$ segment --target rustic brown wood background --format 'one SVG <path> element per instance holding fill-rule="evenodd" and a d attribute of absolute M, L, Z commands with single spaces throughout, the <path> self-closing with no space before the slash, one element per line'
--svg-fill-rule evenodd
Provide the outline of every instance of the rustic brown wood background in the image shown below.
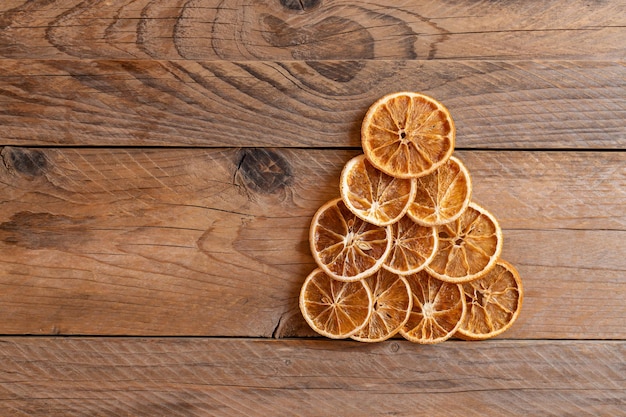
<path fill-rule="evenodd" d="M 625 1 L 539 0 L 468 1 L 228 0 L 2 0 L 0 12 L 0 416 L 56 416 L 397 415 L 624 416 L 626 408 L 626 9 Z M 359 124 L 368 106 L 380 96 L 398 90 L 422 91 L 446 103 L 457 123 L 457 155 L 464 160 L 474 178 L 474 198 L 500 219 L 505 237 L 503 257 L 518 266 L 527 291 L 523 311 L 514 327 L 496 340 L 472 343 L 455 340 L 427 348 L 398 339 L 371 345 L 315 338 L 300 316 L 296 298 L 303 279 L 314 266 L 307 243 L 308 222 L 319 205 L 338 194 L 338 175 L 345 161 L 360 152 Z"/>

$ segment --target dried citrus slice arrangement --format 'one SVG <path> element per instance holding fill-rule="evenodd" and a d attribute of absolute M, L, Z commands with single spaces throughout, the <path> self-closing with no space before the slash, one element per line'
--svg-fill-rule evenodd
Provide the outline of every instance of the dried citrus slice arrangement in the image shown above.
<path fill-rule="evenodd" d="M 309 235 L 311 252 L 318 267 L 305 280 L 301 290 L 299 303 L 303 316 L 313 330 L 329 338 L 349 338 L 364 342 L 379 342 L 398 334 L 415 343 L 430 344 L 442 342 L 454 336 L 466 340 L 482 340 L 497 336 L 511 327 L 519 315 L 523 298 L 523 286 L 518 273 L 512 265 L 500 258 L 503 244 L 502 231 L 496 219 L 489 211 L 472 201 L 472 181 L 468 170 L 459 158 L 452 156 L 456 138 L 454 121 L 446 107 L 431 97 L 415 92 L 398 92 L 381 97 L 369 108 L 362 122 L 361 137 L 364 153 L 346 162 L 340 177 L 338 197 L 323 204 L 312 217 Z"/>

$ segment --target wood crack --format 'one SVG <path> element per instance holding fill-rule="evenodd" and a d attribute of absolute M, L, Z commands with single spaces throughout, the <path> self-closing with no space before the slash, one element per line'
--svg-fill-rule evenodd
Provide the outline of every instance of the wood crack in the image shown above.
<path fill-rule="evenodd" d="M 279 318 L 272 332 L 270 337 L 273 339 L 279 339 L 281 336 L 280 332 L 282 323 L 285 316 L 284 312 Z"/>

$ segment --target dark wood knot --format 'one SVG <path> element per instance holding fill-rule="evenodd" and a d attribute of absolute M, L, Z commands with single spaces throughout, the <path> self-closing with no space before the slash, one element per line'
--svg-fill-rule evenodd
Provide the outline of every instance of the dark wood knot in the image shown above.
<path fill-rule="evenodd" d="M 305 11 L 309 10 L 317 6 L 322 2 L 319 0 L 280 0 L 280 4 L 285 8 L 289 10 L 300 11 Z"/>
<path fill-rule="evenodd" d="M 19 173 L 31 177 L 35 177 L 43 175 L 48 170 L 49 162 L 44 152 L 36 149 L 31 149 L 7 147 L 3 150 L 2 155 L 8 168 L 12 168 Z"/>
<path fill-rule="evenodd" d="M 272 194 L 288 186 L 292 183 L 292 171 L 289 163 L 281 154 L 269 149 L 252 148 L 243 150 L 238 167 L 238 173 L 243 180 L 246 187 L 257 192 L 265 194 Z"/>

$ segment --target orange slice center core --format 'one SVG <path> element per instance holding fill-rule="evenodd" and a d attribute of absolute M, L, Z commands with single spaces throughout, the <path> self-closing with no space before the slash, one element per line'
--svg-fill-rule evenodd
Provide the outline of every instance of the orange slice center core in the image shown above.
<path fill-rule="evenodd" d="M 475 303 L 479 304 L 482 307 L 484 307 L 491 302 L 491 293 L 487 290 L 488 291 L 480 292 L 476 292 Z"/>
<path fill-rule="evenodd" d="M 357 239 L 357 237 L 355 233 L 351 231 L 349 231 L 346 235 L 345 239 L 345 243 L 344 243 L 346 247 L 350 247 L 354 245 L 356 243 Z"/>
<path fill-rule="evenodd" d="M 424 318 L 429 319 L 433 317 L 434 315 L 435 309 L 433 303 L 429 302 L 425 302 L 422 307 L 422 311 Z"/>
<path fill-rule="evenodd" d="M 359 236 L 356 232 L 349 231 L 346 235 L 344 241 L 344 247 L 349 248 L 355 246 L 362 250 L 371 250 L 372 246 L 368 242 L 360 240 Z"/>

